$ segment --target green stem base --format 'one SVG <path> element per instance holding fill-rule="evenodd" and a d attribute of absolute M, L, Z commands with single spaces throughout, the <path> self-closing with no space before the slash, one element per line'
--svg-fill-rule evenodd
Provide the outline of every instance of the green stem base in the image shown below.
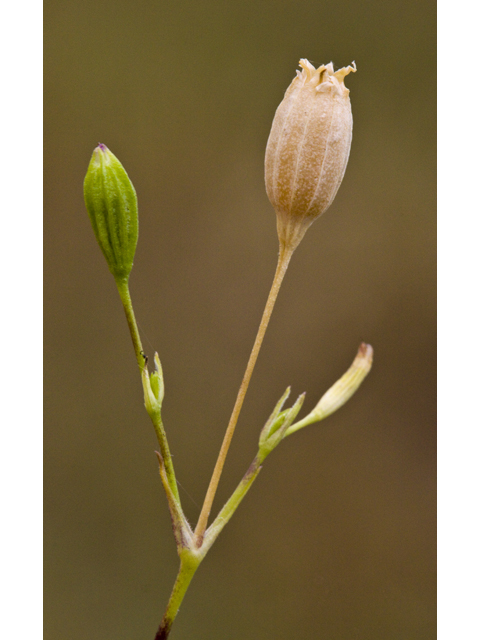
<path fill-rule="evenodd" d="M 179 572 L 171 594 L 169 602 L 163 618 L 154 640 L 165 640 L 168 638 L 171 628 L 190 583 L 200 563 L 193 563 L 188 560 L 182 560 L 180 566 Z"/>

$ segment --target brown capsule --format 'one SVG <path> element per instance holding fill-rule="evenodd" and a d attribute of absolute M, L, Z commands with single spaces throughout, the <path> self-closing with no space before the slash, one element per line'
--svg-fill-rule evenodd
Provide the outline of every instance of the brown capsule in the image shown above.
<path fill-rule="evenodd" d="M 294 250 L 313 221 L 327 210 L 335 197 L 344 175 L 350 151 L 352 135 L 352 115 L 348 88 L 344 84 L 344 77 L 357 69 L 354 64 L 334 72 L 333 64 L 321 65 L 317 70 L 304 58 L 299 63 L 302 68 L 292 82 L 276 112 L 267 144 L 265 162 L 265 177 L 267 194 L 277 214 L 277 228 L 281 246 Z"/>

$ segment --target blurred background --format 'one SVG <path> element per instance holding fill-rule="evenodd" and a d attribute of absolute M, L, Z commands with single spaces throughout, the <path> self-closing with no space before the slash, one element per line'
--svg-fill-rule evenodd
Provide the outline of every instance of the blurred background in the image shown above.
<path fill-rule="evenodd" d="M 93 148 L 102 141 L 120 158 L 138 191 L 141 233 L 130 287 L 147 355 L 160 351 L 166 380 L 164 417 L 188 518 L 196 521 L 256 332 L 276 264 L 277 244 L 275 216 L 264 190 L 263 157 L 272 119 L 302 56 L 319 65 L 332 60 L 337 68 L 356 61 L 358 73 L 348 77 L 354 119 L 353 144 L 345 179 L 330 210 L 311 227 L 295 255 L 280 294 L 237 429 L 214 506 L 215 513 L 234 489 L 256 452 L 259 431 L 284 389 L 291 384 L 293 397 L 306 390 L 303 416 L 350 364 L 362 339 L 375 347 L 374 369 L 354 398 L 329 420 L 300 431 L 271 454 L 254 486 L 196 574 L 172 632 L 172 640 L 433 640 L 435 636 L 435 585 L 435 5 L 433 0 L 295 2 L 291 0 L 53 1 L 46 2 L 45 221 L 45 516 L 46 588 L 45 635 L 46 640 L 153 640 L 176 574 L 178 562 L 154 451 L 157 442 L 146 412 L 132 346 L 114 282 L 94 238 L 83 202 L 82 183 Z"/>

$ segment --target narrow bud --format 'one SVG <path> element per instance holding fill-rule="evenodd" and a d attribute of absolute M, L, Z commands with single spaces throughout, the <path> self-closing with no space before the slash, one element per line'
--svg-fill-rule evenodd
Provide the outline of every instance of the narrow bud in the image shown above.
<path fill-rule="evenodd" d="M 150 383 L 152 391 L 160 406 L 161 407 L 164 395 L 164 384 L 163 373 L 159 357 L 157 351 L 154 356 L 155 370 L 150 375 Z"/>
<path fill-rule="evenodd" d="M 263 428 L 260 434 L 259 445 L 261 448 L 271 435 L 271 431 L 273 426 L 279 428 L 283 422 L 286 414 L 289 410 L 282 411 L 283 406 L 290 394 L 290 387 L 288 387 L 282 396 L 277 403 L 272 413 Z"/>
<path fill-rule="evenodd" d="M 352 364 L 345 374 L 325 393 L 312 411 L 303 419 L 289 427 L 286 434 L 287 436 L 308 425 L 322 420 L 336 411 L 346 403 L 354 394 L 370 371 L 373 360 L 373 350 L 372 346 L 365 343 L 362 343 Z"/>
<path fill-rule="evenodd" d="M 267 194 L 277 214 L 277 228 L 281 246 L 294 250 L 314 220 L 327 210 L 335 197 L 344 175 L 350 151 L 352 135 L 352 115 L 348 89 L 344 86 L 344 77 L 357 69 L 354 64 L 334 72 L 333 64 L 321 65 L 317 70 L 305 58 L 299 63 L 302 68 L 292 82 L 276 112 L 267 144 L 265 162 L 265 177 Z"/>
<path fill-rule="evenodd" d="M 290 392 L 289 387 L 277 404 L 272 414 L 263 429 L 260 435 L 258 457 L 260 464 L 269 454 L 284 438 L 300 410 L 303 404 L 305 397 L 305 393 L 299 396 L 296 402 L 290 409 L 281 411 L 283 405 Z"/>
<path fill-rule="evenodd" d="M 151 380 L 146 365 L 142 371 L 142 382 L 144 393 L 144 399 L 145 407 L 148 413 L 152 420 L 158 419 L 160 415 L 161 403 L 156 396 L 152 387 Z"/>
<path fill-rule="evenodd" d="M 371 345 L 362 343 L 352 364 L 345 374 L 324 394 L 312 412 L 320 419 L 323 419 L 337 410 L 349 400 L 359 387 L 371 369 L 373 358 L 373 349 Z"/>
<path fill-rule="evenodd" d="M 96 238 L 107 261 L 110 270 L 116 279 L 123 279 L 128 277 L 131 271 L 138 237 L 138 209 L 136 192 L 125 170 L 120 162 L 105 145 L 99 144 L 94 151 L 87 172 L 84 183 L 84 195 L 86 206 Z"/>

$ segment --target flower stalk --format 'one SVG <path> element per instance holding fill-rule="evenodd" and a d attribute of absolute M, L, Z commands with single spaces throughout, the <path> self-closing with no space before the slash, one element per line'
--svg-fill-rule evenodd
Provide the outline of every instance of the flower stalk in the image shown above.
<path fill-rule="evenodd" d="M 119 294 L 124 310 L 133 345 L 137 363 L 141 371 L 142 371 L 145 365 L 145 357 L 141 340 L 134 312 L 130 294 L 128 277 L 124 277 L 120 278 L 115 278 Z"/>
<path fill-rule="evenodd" d="M 201 545 L 217 488 L 234 432 L 260 350 L 279 292 L 294 250 L 291 248 L 281 247 L 278 259 L 277 267 L 257 334 L 237 396 L 218 457 L 202 508 L 195 532 L 197 546 Z"/>

